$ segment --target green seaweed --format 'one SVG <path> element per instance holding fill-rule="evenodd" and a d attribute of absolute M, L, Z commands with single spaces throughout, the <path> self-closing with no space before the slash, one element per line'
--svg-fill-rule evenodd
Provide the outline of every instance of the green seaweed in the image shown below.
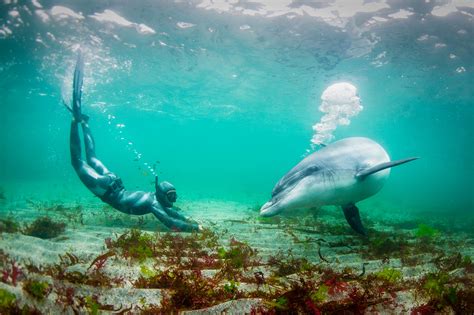
<path fill-rule="evenodd" d="M 285 276 L 300 272 L 310 271 L 314 266 L 305 258 L 295 257 L 290 249 L 287 253 L 280 251 L 274 256 L 270 256 L 268 259 L 268 264 L 272 266 L 273 270 L 273 274 L 277 277 Z"/>
<path fill-rule="evenodd" d="M 1 289 L 0 287 L 0 311 L 6 311 L 13 307 L 15 305 L 16 301 L 16 296 L 12 293 L 4 289 Z"/>
<path fill-rule="evenodd" d="M 228 281 L 230 282 L 225 283 L 223 288 L 225 292 L 232 294 L 234 294 L 238 293 L 238 289 L 240 284 L 239 283 L 239 282 L 232 280 Z"/>
<path fill-rule="evenodd" d="M 140 272 L 143 277 L 147 278 L 151 278 L 156 276 L 157 275 L 156 271 L 151 270 L 151 269 L 144 265 L 141 265 L 140 268 Z"/>
<path fill-rule="evenodd" d="M 99 310 L 101 305 L 98 303 L 96 298 L 94 297 L 88 296 L 85 298 L 86 306 L 86 307 L 90 315 L 97 315 L 99 314 Z"/>
<path fill-rule="evenodd" d="M 428 295 L 432 298 L 437 299 L 441 299 L 448 290 L 447 285 L 449 281 L 449 275 L 444 272 L 439 272 L 435 273 L 430 273 L 426 275 L 423 284 L 423 288 Z"/>
<path fill-rule="evenodd" d="M 319 286 L 319 287 L 315 292 L 311 293 L 310 298 L 311 296 L 312 301 L 316 303 L 321 303 L 327 300 L 328 296 L 328 292 L 329 288 L 327 285 L 323 284 Z"/>
<path fill-rule="evenodd" d="M 114 241 L 110 241 L 106 246 L 110 249 L 120 249 L 122 254 L 126 258 L 128 258 L 142 262 L 148 258 L 154 257 L 154 236 L 136 229 L 133 229 L 121 235 L 118 239 Z"/>
<path fill-rule="evenodd" d="M 403 278 L 402 271 L 387 267 L 384 267 L 383 269 L 375 273 L 374 276 L 379 279 L 386 282 L 391 283 L 395 283 L 399 281 Z"/>
<path fill-rule="evenodd" d="M 419 224 L 415 234 L 417 238 L 424 239 L 432 239 L 436 237 L 440 234 L 440 231 L 428 225 L 422 223 L 420 224 Z"/>
<path fill-rule="evenodd" d="M 365 257 L 373 259 L 374 258 L 378 259 L 383 258 L 402 256 L 408 251 L 408 243 L 403 235 L 390 235 L 383 233 L 379 233 L 370 238 L 367 244 L 367 247 L 363 254 Z"/>
<path fill-rule="evenodd" d="M 38 218 L 29 225 L 25 226 L 23 233 L 27 235 L 44 239 L 48 239 L 56 237 L 63 233 L 64 233 L 66 225 L 65 223 L 53 221 L 51 218 L 44 216 Z"/>
<path fill-rule="evenodd" d="M 30 295 L 36 299 L 41 300 L 42 300 L 48 296 L 51 291 L 51 287 L 48 282 L 40 281 L 28 280 L 23 283 L 23 289 Z"/>
<path fill-rule="evenodd" d="M 439 311 L 443 312 L 450 308 L 453 309 L 456 314 L 471 314 L 474 310 L 474 290 L 472 289 L 474 286 L 473 280 L 469 276 L 464 278 L 455 278 L 445 271 L 426 274 L 420 282 L 419 290 L 429 298 L 429 302 L 425 306 L 430 307 L 435 311 Z"/>
<path fill-rule="evenodd" d="M 18 222 L 17 222 L 12 218 L 7 218 L 3 219 L 0 219 L 0 233 L 15 233 L 19 231 L 20 231 L 20 226 Z"/>

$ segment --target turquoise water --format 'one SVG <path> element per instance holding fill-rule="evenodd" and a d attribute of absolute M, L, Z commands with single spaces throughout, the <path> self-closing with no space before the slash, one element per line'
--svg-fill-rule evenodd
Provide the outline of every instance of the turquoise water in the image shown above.
<path fill-rule="evenodd" d="M 214 307 L 214 313 L 239 314 L 408 314 L 470 314 L 474 313 L 474 180 L 474 1 L 464 0 L 327 0 L 264 0 L 116 1 L 0 0 L 0 274 L 0 313 L 81 314 L 154 314 Z M 270 197 L 275 183 L 302 159 L 320 148 L 311 140 L 326 139 L 325 144 L 355 136 L 371 138 L 382 145 L 393 160 L 420 156 L 416 161 L 393 168 L 383 190 L 357 204 L 368 236 L 361 236 L 349 228 L 341 211 L 332 205 L 288 216 L 260 217 L 258 210 Z M 176 205 L 205 228 L 199 233 L 172 233 L 152 215 L 133 216 L 120 213 L 94 196 L 80 181 L 70 162 L 69 139 L 71 115 L 62 104 L 71 102 L 73 71 L 80 50 L 84 58 L 83 112 L 89 116 L 98 158 L 122 179 L 127 190 L 154 191 L 154 177 L 174 183 L 179 197 Z M 327 92 L 344 85 L 351 94 Z"/>
<path fill-rule="evenodd" d="M 212 5 L 206 2 L 84 2 L 64 1 L 22 2 L 6 1 L 1 5 L 0 60 L 0 151 L 0 183 L 8 200 L 30 196 L 40 199 L 77 201 L 92 196 L 80 183 L 70 164 L 68 141 L 70 114 L 63 108 L 61 99 L 70 100 L 73 68 L 79 45 L 83 51 L 86 63 L 83 104 L 96 140 L 98 157 L 113 171 L 123 178 L 126 187 L 153 190 L 153 174 L 144 163 L 154 164 L 161 179 L 173 182 L 178 189 L 179 201 L 206 199 L 243 202 L 252 206 L 266 201 L 276 181 L 303 157 L 313 135 L 312 127 L 323 115 L 318 109 L 322 92 L 333 83 L 346 81 L 356 86 L 364 109 L 346 126 L 339 126 L 334 133 L 335 140 L 351 136 L 368 136 L 383 145 L 393 159 L 420 155 L 420 160 L 394 169 L 384 189 L 371 199 L 375 204 L 412 211 L 472 212 L 473 208 L 473 70 L 474 40 L 471 3 L 445 7 L 428 2 L 411 6 L 395 2 L 390 4 L 377 2 L 379 9 L 360 5 L 361 14 L 347 4 L 332 4 L 341 11 L 340 18 L 322 13 L 323 4 L 294 3 L 286 5 L 249 3 Z M 382 210 L 366 208 L 361 211 Z"/>

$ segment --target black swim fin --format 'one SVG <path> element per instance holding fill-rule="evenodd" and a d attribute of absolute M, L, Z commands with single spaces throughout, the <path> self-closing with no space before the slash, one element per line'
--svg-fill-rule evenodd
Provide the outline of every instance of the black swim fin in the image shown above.
<path fill-rule="evenodd" d="M 77 59 L 74 73 L 73 88 L 73 92 L 72 111 L 74 116 L 76 120 L 80 121 L 82 120 L 81 105 L 81 98 L 82 94 L 84 63 L 81 50 L 79 51 Z"/>
<path fill-rule="evenodd" d="M 367 236 L 366 230 L 365 229 L 362 224 L 359 213 L 359 210 L 355 204 L 351 203 L 342 207 L 345 217 L 347 221 L 351 227 L 353 229 L 358 233 L 364 235 L 362 236 Z"/>

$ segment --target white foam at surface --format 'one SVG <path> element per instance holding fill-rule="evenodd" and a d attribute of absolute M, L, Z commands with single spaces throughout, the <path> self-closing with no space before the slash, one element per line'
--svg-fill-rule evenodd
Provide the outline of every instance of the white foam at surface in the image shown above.
<path fill-rule="evenodd" d="M 441 6 L 435 6 L 431 12 L 432 15 L 440 17 L 444 17 L 452 13 L 457 12 L 457 8 L 451 3 Z"/>
<path fill-rule="evenodd" d="M 357 115 L 363 108 L 361 105 L 359 96 L 358 96 L 356 87 L 349 83 L 345 82 L 330 85 L 321 95 L 321 105 L 319 106 L 319 110 L 324 113 L 319 122 L 312 126 L 315 133 L 310 141 L 314 144 L 326 143 L 330 141 L 334 138 L 333 133 L 336 129 L 338 125 L 350 125 L 350 118 Z"/>
<path fill-rule="evenodd" d="M 344 27 L 347 23 L 349 18 L 353 17 L 358 13 L 374 13 L 386 8 L 390 8 L 385 0 L 381 0 L 367 3 L 365 0 L 338 0 L 328 3 L 326 7 L 316 8 L 306 5 L 295 7 L 292 0 L 281 0 L 277 1 L 271 0 L 252 1 L 257 9 L 251 9 L 243 8 L 239 2 L 234 0 L 225 2 L 221 1 L 203 0 L 196 7 L 216 11 L 220 13 L 230 12 L 253 16 L 258 15 L 269 18 L 291 14 L 303 16 L 305 15 L 319 18 L 330 25 L 338 27 Z"/>
<path fill-rule="evenodd" d="M 400 9 L 402 10 L 398 10 L 400 11 L 388 15 L 388 17 L 390 17 L 394 19 L 405 19 L 414 14 L 411 12 L 406 10 Z"/>
<path fill-rule="evenodd" d="M 463 7 L 470 8 L 474 8 L 474 1 L 470 0 L 453 0 L 453 4 L 457 7 Z"/>
<path fill-rule="evenodd" d="M 384 22 L 388 21 L 388 19 L 381 17 L 377 16 L 373 16 L 375 17 L 372 17 L 372 19 L 378 22 Z"/>
<path fill-rule="evenodd" d="M 127 27 L 133 26 L 134 24 L 135 23 L 129 21 L 123 17 L 114 12 L 114 11 L 106 9 L 103 13 L 97 13 L 97 12 L 90 16 L 92 18 L 98 20 L 96 21 L 113 23 L 115 24 Z"/>
<path fill-rule="evenodd" d="M 81 13 L 77 13 L 71 9 L 63 6 L 53 6 L 50 11 L 51 15 L 57 19 L 58 19 L 72 18 L 80 20 L 85 18 L 84 17 Z"/>
<path fill-rule="evenodd" d="M 97 12 L 89 16 L 92 18 L 100 22 L 105 23 L 110 23 L 125 27 L 134 27 L 138 33 L 143 34 L 156 34 L 155 30 L 148 26 L 144 24 L 140 24 L 132 22 L 121 16 L 112 10 L 106 9 L 101 13 L 97 13 Z"/>

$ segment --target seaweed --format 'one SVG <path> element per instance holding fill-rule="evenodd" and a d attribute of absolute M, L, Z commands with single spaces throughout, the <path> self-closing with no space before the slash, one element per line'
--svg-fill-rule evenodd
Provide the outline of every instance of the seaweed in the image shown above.
<path fill-rule="evenodd" d="M 441 299 L 448 290 L 447 285 L 450 279 L 448 274 L 444 272 L 437 272 L 435 273 L 430 273 L 425 276 L 423 280 L 423 284 L 422 289 L 427 293 L 429 297 L 436 299 Z"/>
<path fill-rule="evenodd" d="M 398 270 L 392 268 L 384 267 L 383 269 L 375 273 L 374 274 L 375 277 L 387 283 L 388 284 L 393 284 L 399 282 L 403 277 L 402 272 Z"/>
<path fill-rule="evenodd" d="M 128 258 L 133 260 L 137 260 L 141 262 L 148 258 L 153 257 L 155 251 L 153 240 L 154 242 L 153 236 L 142 232 L 136 229 L 133 229 L 123 234 L 115 241 L 107 240 L 106 243 L 107 248 L 112 250 L 117 249 L 121 251 L 121 255 L 125 258 Z"/>
<path fill-rule="evenodd" d="M 310 296 L 311 300 L 316 303 L 321 303 L 326 301 L 329 296 L 329 288 L 327 285 L 323 284 L 319 286 L 319 287 L 317 290 L 312 292 Z"/>
<path fill-rule="evenodd" d="M 418 228 L 415 234 L 417 238 L 422 239 L 429 240 L 427 239 L 432 239 L 436 237 L 440 234 L 440 231 L 423 223 L 418 225 Z"/>
<path fill-rule="evenodd" d="M 20 231 L 20 226 L 18 222 L 17 222 L 12 218 L 7 218 L 3 219 L 0 219 L 0 233 L 15 233 L 19 231 Z"/>
<path fill-rule="evenodd" d="M 220 272 L 225 276 L 237 279 L 239 272 L 235 273 L 236 269 L 243 269 L 245 270 L 250 267 L 258 265 L 259 261 L 255 260 L 257 256 L 257 250 L 250 247 L 247 243 L 238 241 L 234 238 L 231 238 L 228 250 L 223 247 L 218 249 L 218 254 L 219 258 L 223 260 L 223 265 Z"/>
<path fill-rule="evenodd" d="M 100 305 L 96 296 L 87 296 L 85 299 L 86 306 L 90 315 L 95 315 L 99 314 Z"/>
<path fill-rule="evenodd" d="M 14 260 L 10 260 L 9 262 L 11 266 L 11 268 L 4 267 L 6 268 L 2 270 L 2 282 L 11 284 L 14 286 L 16 286 L 20 276 L 23 275 L 23 272 Z"/>
<path fill-rule="evenodd" d="M 4 289 L 0 288 L 0 312 L 3 312 L 8 313 L 9 310 L 15 306 L 16 302 L 16 295 L 15 295 Z"/>
<path fill-rule="evenodd" d="M 38 300 L 42 300 L 48 296 L 51 291 L 52 288 L 49 283 L 42 281 L 36 281 L 28 279 L 23 284 L 23 290 L 24 290 L 30 295 L 34 298 Z"/>
<path fill-rule="evenodd" d="M 65 231 L 66 224 L 61 222 L 57 222 L 53 221 L 50 217 L 43 216 L 38 218 L 29 225 L 26 226 L 23 231 L 24 234 L 44 239 L 48 239 L 57 237 Z"/>
<path fill-rule="evenodd" d="M 107 252 L 107 253 L 100 255 L 93 260 L 88 268 L 88 270 L 95 266 L 95 270 L 97 271 L 101 269 L 105 266 L 105 264 L 109 258 L 115 256 L 116 254 L 115 252 L 111 251 Z"/>
<path fill-rule="evenodd" d="M 108 258 L 114 256 L 109 253 L 100 255 L 93 260 L 85 273 L 78 271 L 67 271 L 67 268 L 80 262 L 80 260 L 73 254 L 67 253 L 60 257 L 60 263 L 45 267 L 42 273 L 50 276 L 55 279 L 60 280 L 64 280 L 74 284 L 83 284 L 98 287 L 111 287 L 121 285 L 124 281 L 124 279 L 120 277 L 110 277 L 102 270 Z"/>
<path fill-rule="evenodd" d="M 263 304 L 252 309 L 251 314 L 317 314 L 348 313 L 357 314 L 374 311 L 371 307 L 375 305 L 388 310 L 397 306 L 397 293 L 414 287 L 416 298 L 420 294 L 429 302 L 411 310 L 420 311 L 431 309 L 437 311 L 449 309 L 468 314 L 472 307 L 472 276 L 466 273 L 472 265 L 470 257 L 455 253 L 438 257 L 439 272 L 426 275 L 418 281 L 404 280 L 400 270 L 385 266 L 373 273 L 365 274 L 365 264 L 362 265 L 362 273 L 347 267 L 341 270 L 330 263 L 313 264 L 305 257 L 298 256 L 290 250 L 286 252 L 281 251 L 263 261 L 258 252 L 247 243 L 234 238 L 221 242 L 223 237 L 209 230 L 204 230 L 202 234 L 157 233 L 152 234 L 136 230 L 129 230 L 121 235 L 105 240 L 107 250 L 89 261 L 83 261 L 72 252 L 61 255 L 59 264 L 42 269 L 27 269 L 31 272 L 50 275 L 53 279 L 58 304 L 70 307 L 68 311 L 97 313 L 104 310 L 122 313 L 139 309 L 142 314 L 169 313 L 212 306 L 229 300 L 243 298 L 261 298 Z M 134 264 L 140 269 L 140 275 L 132 284 L 134 288 L 151 289 L 160 289 L 162 296 L 160 305 L 145 305 L 145 301 L 132 307 L 116 310 L 109 305 L 101 305 L 97 296 L 82 297 L 75 294 L 75 286 L 86 285 L 102 288 L 122 286 L 124 278 L 111 278 L 103 270 L 112 257 L 129 259 L 129 265 Z M 405 234 L 376 233 L 374 242 L 348 237 L 349 245 L 362 245 L 363 255 L 382 257 L 384 262 L 395 256 L 404 257 L 421 252 L 416 238 L 407 239 Z M 80 272 L 68 266 L 87 263 L 87 272 Z M 391 243 L 391 251 L 379 248 Z M 326 243 L 332 247 L 340 245 L 336 243 Z"/>
<path fill-rule="evenodd" d="M 474 309 L 474 292 L 472 279 L 467 278 L 465 279 L 454 278 L 450 276 L 450 274 L 444 271 L 438 271 L 426 275 L 419 281 L 419 290 L 429 299 L 429 303 L 423 304 L 427 308 L 431 308 L 437 311 L 441 311 L 450 308 L 458 311 L 455 313 L 471 313 Z M 464 288 L 459 284 L 464 283 Z"/>
<path fill-rule="evenodd" d="M 141 277 L 134 283 L 135 287 L 142 288 L 153 288 L 168 289 L 169 294 L 164 295 L 160 311 L 166 313 L 181 309 L 198 308 L 207 307 L 230 299 L 242 297 L 243 293 L 239 291 L 237 282 L 230 280 L 223 286 L 218 285 L 219 279 L 215 277 L 211 278 L 205 278 L 199 270 L 195 270 L 187 272 L 176 267 L 173 267 L 157 273 L 148 278 Z"/>
<path fill-rule="evenodd" d="M 299 272 L 311 270 L 314 266 L 305 258 L 300 258 L 294 257 L 291 248 L 286 254 L 280 251 L 274 256 L 270 256 L 268 259 L 268 264 L 271 265 L 274 270 L 273 272 L 274 276 L 280 277 L 285 276 Z"/>
<path fill-rule="evenodd" d="M 365 250 L 362 253 L 364 257 L 372 259 L 386 259 L 390 257 L 399 257 L 405 255 L 408 251 L 408 242 L 403 235 L 389 235 L 385 233 L 378 233 L 367 241 Z"/>
<path fill-rule="evenodd" d="M 56 302 L 56 303 L 61 305 L 63 306 L 63 310 L 66 310 L 69 306 L 75 312 L 73 313 L 78 313 L 77 307 L 76 306 L 75 289 L 72 287 L 66 287 L 58 286 L 56 283 L 55 287 L 55 291 L 57 295 Z"/>

